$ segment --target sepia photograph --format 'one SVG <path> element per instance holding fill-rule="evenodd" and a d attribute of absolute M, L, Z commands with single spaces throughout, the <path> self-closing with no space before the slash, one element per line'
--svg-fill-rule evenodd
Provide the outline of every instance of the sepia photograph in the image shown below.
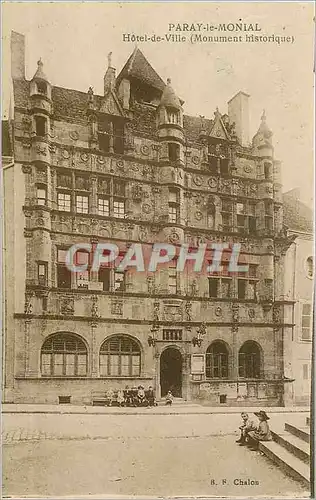
<path fill-rule="evenodd" d="M 313 347 L 314 343 L 314 2 L 6 2 L 2 2 L 2 170 L 1 175 L 2 303 L 2 494 L 4 498 L 236 498 L 309 498 L 314 495 Z"/>

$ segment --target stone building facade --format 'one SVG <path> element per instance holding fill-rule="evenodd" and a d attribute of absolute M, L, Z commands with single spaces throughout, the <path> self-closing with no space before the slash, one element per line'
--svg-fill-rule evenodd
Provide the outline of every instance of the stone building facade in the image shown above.
<path fill-rule="evenodd" d="M 314 304 L 314 249 L 313 226 L 313 213 L 311 209 L 300 201 L 300 190 L 294 189 L 283 194 L 284 214 L 284 224 L 287 228 L 288 234 L 293 240 L 285 255 L 285 268 L 284 297 L 295 302 L 293 313 L 293 319 L 294 327 L 291 335 L 285 343 L 284 358 L 284 368 L 285 376 L 294 380 L 293 384 L 288 384 L 285 398 L 285 402 L 296 405 L 311 405 L 312 352 L 312 344 L 314 336 L 313 328 Z"/>
<path fill-rule="evenodd" d="M 284 377 L 284 341 L 293 329 L 293 300 L 284 300 L 284 255 L 290 243 L 284 233 L 280 165 L 273 155 L 272 135 L 263 112 L 257 133 L 249 140 L 248 95 L 241 91 L 229 101 L 227 114 L 216 110 L 212 119 L 184 115 L 185 104 L 175 93 L 169 79 L 166 85 L 137 47 L 117 77 L 110 58 L 104 78 L 104 95 L 95 95 L 91 87 L 86 93 L 51 85 L 41 61 L 31 81 L 25 79 L 24 36 L 12 33 L 13 114 L 9 123 L 13 160 L 4 170 L 5 208 L 5 302 L 4 397 L 6 402 L 71 403 L 93 403 L 93 393 L 126 386 L 153 385 L 159 399 L 171 388 L 175 396 L 214 405 L 281 405 L 284 401 L 285 386 L 292 383 Z M 155 273 L 118 272 L 114 267 L 72 275 L 65 266 L 65 251 L 75 243 L 95 243 L 116 242 L 122 249 L 122 256 L 131 243 L 138 242 L 150 248 L 154 242 L 172 243 L 178 247 L 185 242 L 193 252 L 202 243 L 241 243 L 240 261 L 250 265 L 247 273 L 230 274 L 224 257 L 221 272 L 213 274 L 175 271 L 176 259 Z M 78 252 L 78 262 L 86 262 L 87 254 Z"/>

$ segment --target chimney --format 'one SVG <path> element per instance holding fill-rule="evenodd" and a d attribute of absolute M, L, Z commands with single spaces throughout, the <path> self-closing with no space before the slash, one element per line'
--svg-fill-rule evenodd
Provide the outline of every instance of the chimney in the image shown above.
<path fill-rule="evenodd" d="M 104 77 L 104 95 L 106 95 L 109 91 L 113 90 L 115 86 L 116 76 L 116 72 L 115 68 L 111 66 L 111 59 L 112 53 L 111 51 L 108 55 L 108 67 Z"/>
<path fill-rule="evenodd" d="M 21 78 L 25 79 L 25 36 L 19 33 L 12 31 L 11 34 L 11 73 L 12 79 L 19 79 Z"/>
<path fill-rule="evenodd" d="M 240 91 L 228 102 L 228 112 L 229 118 L 231 123 L 235 121 L 235 128 L 236 134 L 242 146 L 248 146 L 249 144 L 249 95 L 245 93 Z"/>

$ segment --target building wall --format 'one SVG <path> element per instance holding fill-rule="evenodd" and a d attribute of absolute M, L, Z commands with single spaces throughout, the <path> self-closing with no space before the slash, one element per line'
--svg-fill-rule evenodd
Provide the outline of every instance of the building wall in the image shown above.
<path fill-rule="evenodd" d="M 308 270 L 307 261 L 308 257 L 313 257 L 313 244 L 312 235 L 303 233 L 295 235 L 296 239 L 287 251 L 285 262 L 285 274 L 286 278 L 285 289 L 285 297 L 295 301 L 293 322 L 295 325 L 291 333 L 288 337 L 285 352 L 285 376 L 295 379 L 291 387 L 290 387 L 286 398 L 289 404 L 306 405 L 310 405 L 311 383 L 311 370 L 312 340 L 313 336 L 312 329 L 313 320 L 311 316 L 310 331 L 310 339 L 305 341 L 302 337 L 302 316 L 304 304 L 311 304 L 311 311 L 313 311 L 313 277 L 308 274 Z"/>
<path fill-rule="evenodd" d="M 243 147 L 233 135 L 229 136 L 223 125 L 224 116 L 216 112 L 214 120 L 204 122 L 209 129 L 207 134 L 195 117 L 184 117 L 184 130 L 180 119 L 178 126 L 158 122 L 166 114 L 162 109 L 136 102 L 124 115 L 113 92 L 100 97 L 48 86 L 46 96 L 36 92 L 36 77 L 32 81 L 14 80 L 15 103 L 14 122 L 14 181 L 8 176 L 7 232 L 15 225 L 15 240 L 10 242 L 15 255 L 14 266 L 8 273 L 14 284 L 14 299 L 9 291 L 10 306 L 7 310 L 7 356 L 6 401 L 56 403 L 59 395 L 70 395 L 74 403 L 91 402 L 93 391 L 138 384 L 153 385 L 160 396 L 160 366 L 162 352 L 172 346 L 180 352 L 182 361 L 182 396 L 186 399 L 214 404 L 269 405 L 283 403 L 283 357 L 284 339 L 293 321 L 291 296 L 286 302 L 283 295 L 284 248 L 289 245 L 283 233 L 280 164 L 273 157 L 273 149 L 264 122 L 254 138 L 253 147 Z M 257 276 L 248 278 L 246 298 L 238 298 L 238 275 L 231 276 L 231 295 L 210 298 L 208 278 L 204 271 L 199 275 L 188 269 L 176 277 L 176 291 L 170 287 L 168 265 L 155 273 L 127 271 L 125 292 L 100 291 L 97 274 L 90 273 L 88 289 L 78 289 L 72 277 L 72 288 L 64 289 L 57 287 L 58 249 L 81 243 L 97 244 L 112 241 L 126 249 L 130 243 L 139 242 L 148 250 L 156 241 L 179 246 L 184 243 L 195 250 L 200 243 L 237 243 L 241 245 L 241 261 L 257 266 Z M 84 340 L 88 354 L 88 372 L 86 377 L 46 378 L 41 373 L 40 358 L 43 342 L 57 332 L 74 333 Z M 104 340 L 115 334 L 134 337 L 140 345 L 142 364 L 140 377 L 99 377 L 99 349 Z M 76 210 L 62 211 L 58 208 L 59 174 L 70 173 L 73 184 L 78 175 L 87 175 L 89 203 L 88 214 L 80 214 Z M 223 340 L 229 353 L 228 375 L 225 379 L 207 380 L 205 372 L 192 374 L 195 355 L 204 354 L 213 340 Z M 98 215 L 99 180 L 105 177 L 126 182 L 124 218 Z M 124 120 L 124 150 L 116 154 L 112 145 L 108 152 L 101 151 L 98 139 L 98 119 L 105 116 Z M 253 380 L 241 378 L 238 369 L 238 353 L 241 346 L 250 340 L 258 344 L 261 355 L 261 374 Z M 256 217 L 256 232 L 238 229 L 240 203 L 248 207 L 252 202 L 254 211 L 244 215 Z M 172 187 L 178 189 L 178 215 L 175 223 L 169 220 L 169 191 Z M 170 341 L 163 339 L 163 329 L 181 329 L 183 339 Z M 42 262 L 47 263 L 47 279 L 45 284 L 39 282 L 37 265 Z M 232 203 L 230 228 L 225 226 L 224 200 Z M 46 118 L 45 134 L 41 135 L 35 130 L 37 117 Z M 37 200 L 37 186 L 46 187 L 46 203 L 42 206 Z M 169 142 L 180 147 L 176 161 L 168 158 Z M 229 172 L 225 175 L 219 172 L 222 158 L 227 159 Z M 86 189 L 78 187 L 68 191 L 72 198 Z M 256 283 L 256 292 L 252 295 L 250 283 Z M 211 168 L 210 156 L 214 158 L 217 166 Z"/>

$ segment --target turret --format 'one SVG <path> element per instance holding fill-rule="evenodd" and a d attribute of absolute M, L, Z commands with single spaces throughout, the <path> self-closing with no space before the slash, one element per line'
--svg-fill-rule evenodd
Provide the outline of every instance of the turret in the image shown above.
<path fill-rule="evenodd" d="M 51 85 L 46 76 L 43 69 L 43 63 L 41 59 L 37 63 L 38 67 L 31 81 L 30 86 L 30 96 L 37 95 L 46 98 L 50 100 L 51 98 Z"/>
<path fill-rule="evenodd" d="M 160 158 L 165 161 L 178 162 L 183 163 L 183 147 L 184 143 L 183 122 L 183 111 L 181 103 L 174 91 L 171 85 L 171 80 L 168 79 L 159 104 L 157 110 L 157 121 L 158 135 L 162 145 Z"/>
<path fill-rule="evenodd" d="M 261 117 L 261 123 L 257 132 L 253 138 L 253 147 L 258 150 L 257 152 L 259 156 L 266 157 L 273 157 L 273 151 L 272 138 L 273 134 L 267 124 L 265 110 Z"/>

